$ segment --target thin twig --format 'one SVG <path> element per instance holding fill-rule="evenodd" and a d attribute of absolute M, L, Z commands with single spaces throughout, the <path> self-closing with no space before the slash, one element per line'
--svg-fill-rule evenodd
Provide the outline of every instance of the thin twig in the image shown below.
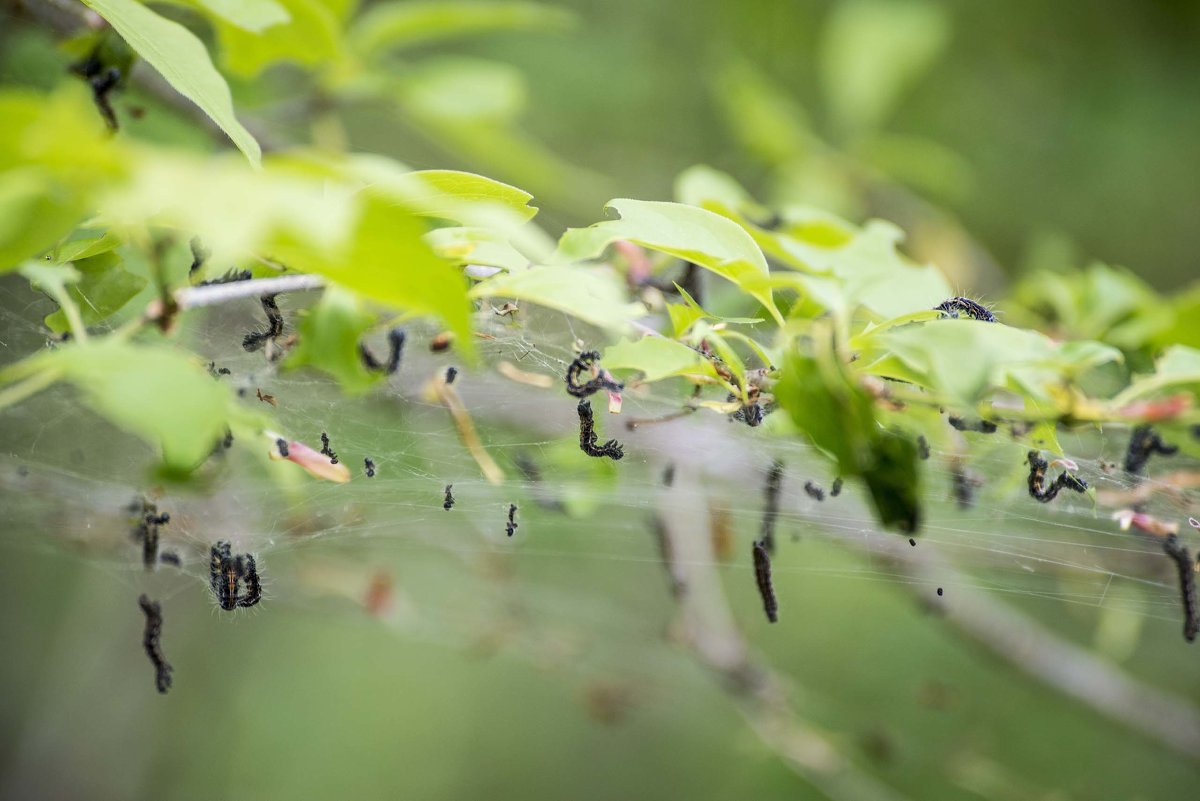
<path fill-rule="evenodd" d="M 219 304 L 242 298 L 252 298 L 289 292 L 308 291 L 324 288 L 326 281 L 322 276 L 310 274 L 296 274 L 275 278 L 257 279 L 183 288 L 175 291 L 173 296 L 179 310 Z"/>

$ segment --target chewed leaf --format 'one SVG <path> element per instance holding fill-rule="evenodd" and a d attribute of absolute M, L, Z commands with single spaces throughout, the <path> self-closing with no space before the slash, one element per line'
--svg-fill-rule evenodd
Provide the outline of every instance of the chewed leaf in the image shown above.
<path fill-rule="evenodd" d="M 596 258 L 615 240 L 627 240 L 647 248 L 693 262 L 729 280 L 746 290 L 765 307 L 778 322 L 782 323 L 782 318 L 774 303 L 770 288 L 760 283 L 770 274 L 765 257 L 748 233 L 732 221 L 704 209 L 673 203 L 616 199 L 606 206 L 620 214 L 620 219 L 602 222 L 585 229 L 569 229 L 561 238 L 555 259 L 559 261 L 576 261 Z"/>
<path fill-rule="evenodd" d="M 257 166 L 261 163 L 261 148 L 254 138 L 235 117 L 230 90 L 223 77 L 216 71 L 202 42 L 184 27 L 159 15 L 134 0 L 84 0 L 85 4 L 102 16 L 140 56 L 160 73 L 172 87 L 200 107 L 226 134 L 251 163 Z"/>
<path fill-rule="evenodd" d="M 643 381 L 651 382 L 674 376 L 691 374 L 716 377 L 711 361 L 695 350 L 675 340 L 656 336 L 647 336 L 637 340 L 624 340 L 605 349 L 602 361 L 605 367 L 612 370 L 631 369 L 643 372 Z"/>
<path fill-rule="evenodd" d="M 471 298 L 498 297 L 524 300 L 565 312 L 582 320 L 608 329 L 625 330 L 631 320 L 644 313 L 644 307 L 638 303 L 631 303 L 626 300 L 624 288 L 617 276 L 609 272 L 577 266 L 541 266 L 520 272 L 500 274 L 479 283 L 470 292 Z"/>

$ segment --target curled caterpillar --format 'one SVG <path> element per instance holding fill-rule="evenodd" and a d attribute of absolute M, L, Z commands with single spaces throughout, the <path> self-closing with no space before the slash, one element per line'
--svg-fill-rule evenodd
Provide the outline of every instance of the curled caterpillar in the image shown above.
<path fill-rule="evenodd" d="M 1029 494 L 1036 500 L 1042 503 L 1047 503 L 1053 500 L 1061 490 L 1065 488 L 1080 493 L 1086 492 L 1088 484 L 1065 470 L 1047 487 L 1045 481 L 1045 474 L 1049 464 L 1037 451 L 1030 450 L 1027 459 L 1030 466 L 1030 473 L 1028 479 Z"/>
<path fill-rule="evenodd" d="M 1140 474 L 1151 456 L 1155 454 L 1166 456 L 1174 455 L 1178 451 L 1178 447 L 1166 444 L 1155 429 L 1149 425 L 1142 425 L 1133 430 L 1124 460 L 1124 468 L 1127 472 L 1135 475 Z"/>
<path fill-rule="evenodd" d="M 364 343 L 360 342 L 358 348 L 361 361 L 367 370 L 373 372 L 382 372 L 390 376 L 398 371 L 406 338 L 406 333 L 402 327 L 394 327 L 387 332 L 389 351 L 388 360 L 384 363 L 379 362 Z"/>
<path fill-rule="evenodd" d="M 261 296 L 260 301 L 268 321 L 268 329 L 264 332 L 253 332 L 244 336 L 242 344 L 245 351 L 254 352 L 264 346 L 267 341 L 277 339 L 284 331 L 284 321 L 276 301 L 276 294 Z"/>
<path fill-rule="evenodd" d="M 585 398 L 601 390 L 618 392 L 624 389 L 624 384 L 616 381 L 612 377 L 607 371 L 601 370 L 591 379 L 581 382 L 581 375 L 592 367 L 600 359 L 599 351 L 587 351 L 582 353 L 568 366 L 565 376 L 566 391 L 571 395 L 580 398 Z"/>

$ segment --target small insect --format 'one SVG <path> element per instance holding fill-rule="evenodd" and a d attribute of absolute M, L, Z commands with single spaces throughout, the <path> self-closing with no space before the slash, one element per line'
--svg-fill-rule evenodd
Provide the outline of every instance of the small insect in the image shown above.
<path fill-rule="evenodd" d="M 260 601 L 262 596 L 260 577 L 257 570 L 256 559 L 252 554 L 246 554 L 243 561 L 239 557 L 239 565 L 242 569 L 242 576 L 245 586 L 245 591 L 236 604 L 240 607 L 247 608 L 257 605 Z"/>
<path fill-rule="evenodd" d="M 455 505 L 455 499 L 452 493 L 452 484 L 446 484 L 444 491 L 444 496 L 443 509 L 448 511 Z"/>
<path fill-rule="evenodd" d="M 1133 430 L 1124 460 L 1124 469 L 1129 473 L 1135 475 L 1141 474 L 1150 457 L 1155 454 L 1166 456 L 1174 455 L 1178 451 L 1178 447 L 1164 443 L 1157 431 L 1151 425 L 1143 425 L 1137 427 Z"/>
<path fill-rule="evenodd" d="M 322 444 L 321 454 L 328 457 L 331 464 L 338 464 L 338 455 L 330 448 L 330 441 L 327 432 L 322 432 L 320 436 Z"/>
<path fill-rule="evenodd" d="M 778 621 L 778 606 L 772 582 L 770 554 L 762 541 L 754 541 L 752 545 L 752 553 L 757 587 L 763 603 L 764 611 L 770 624 Z"/>
<path fill-rule="evenodd" d="M 953 493 L 957 506 L 961 509 L 967 509 L 974 505 L 975 490 L 984 483 L 977 474 L 957 464 L 952 469 Z"/>
<path fill-rule="evenodd" d="M 210 554 L 210 586 L 222 610 L 231 611 L 239 607 L 252 607 L 261 601 L 261 583 L 254 555 L 232 555 L 230 543 L 221 540 L 212 546 Z M 245 592 L 239 590 L 244 584 Z"/>
<path fill-rule="evenodd" d="M 624 389 L 624 384 L 616 381 L 606 370 L 598 369 L 593 370 L 593 366 L 600 358 L 599 351 L 584 351 L 568 366 L 565 376 L 566 391 L 571 395 L 580 398 L 585 398 L 601 390 L 618 392 Z M 580 377 L 586 370 L 594 373 L 593 377 L 585 382 L 581 382 Z"/>
<path fill-rule="evenodd" d="M 374 477 L 376 473 L 376 466 L 373 460 L 365 457 L 364 462 L 365 473 L 368 478 Z"/>
<path fill-rule="evenodd" d="M 177 553 L 170 551 L 164 551 L 159 554 L 159 562 L 163 564 L 169 564 L 176 567 L 182 567 L 182 560 Z"/>
<path fill-rule="evenodd" d="M 940 597 L 944 596 L 944 591 L 942 587 L 938 587 L 936 591 L 936 594 Z"/>
<path fill-rule="evenodd" d="M 1088 488 L 1087 483 L 1065 470 L 1047 487 L 1045 483 L 1045 473 L 1050 464 L 1036 451 L 1032 450 L 1028 452 L 1027 460 L 1031 470 L 1028 479 L 1028 486 L 1029 494 L 1036 500 L 1042 503 L 1047 503 L 1053 500 L 1061 490 L 1065 488 L 1083 494 Z"/>
<path fill-rule="evenodd" d="M 232 446 L 234 439 L 232 432 L 228 427 L 221 443 L 222 448 L 228 450 Z"/>
<path fill-rule="evenodd" d="M 675 464 L 672 462 L 665 467 L 662 476 L 662 482 L 665 487 L 669 487 L 673 486 L 675 475 Z"/>
<path fill-rule="evenodd" d="M 506 533 L 508 537 L 512 537 L 519 525 L 515 522 L 515 516 L 518 509 L 517 504 L 509 504 L 508 515 L 506 526 Z"/>
<path fill-rule="evenodd" d="M 833 482 L 829 493 L 831 497 L 838 497 L 840 494 L 843 487 L 843 479 L 840 477 L 836 477 Z"/>
<path fill-rule="evenodd" d="M 918 455 L 921 460 L 928 460 L 930 457 L 930 448 L 927 440 L 924 435 L 919 435 L 917 441 Z"/>
<path fill-rule="evenodd" d="M 456 367 L 451 366 L 446 369 L 445 375 L 445 384 L 452 384 L 457 376 L 458 371 Z"/>
<path fill-rule="evenodd" d="M 155 682 L 157 690 L 161 694 L 167 693 L 172 683 L 172 667 L 166 660 L 162 652 L 160 640 L 163 620 L 160 603 L 152 601 L 143 593 L 138 599 L 138 603 L 146 618 L 143 636 L 143 646 L 155 669 Z"/>
<path fill-rule="evenodd" d="M 916 542 L 915 538 L 909 538 L 908 542 L 909 542 L 910 546 L 915 547 L 916 547 L 917 542 Z"/>
<path fill-rule="evenodd" d="M 947 417 L 947 422 L 954 428 L 959 431 L 970 431 L 990 434 L 996 432 L 998 428 L 996 424 L 990 421 L 981 419 L 977 421 L 966 421 L 962 418 L 951 415 Z"/>
<path fill-rule="evenodd" d="M 264 394 L 260 388 L 256 388 L 256 396 L 258 400 L 269 404 L 276 408 L 277 406 L 276 398 L 271 394 L 265 393 Z"/>
<path fill-rule="evenodd" d="M 449 350 L 453 343 L 454 335 L 450 332 L 442 332 L 435 336 L 430 342 L 429 348 L 431 352 L 439 353 Z"/>
<path fill-rule="evenodd" d="M 384 363 L 380 363 L 370 351 L 365 343 L 359 342 L 359 353 L 362 361 L 367 370 L 374 372 L 383 372 L 388 375 L 396 373 L 399 367 L 406 338 L 406 331 L 401 327 L 392 327 L 387 334 L 389 350 L 388 360 Z"/>
<path fill-rule="evenodd" d="M 260 302 L 268 320 L 268 329 L 264 332 L 252 332 L 243 338 L 242 347 L 248 352 L 253 352 L 263 347 L 268 341 L 273 340 L 281 336 L 284 330 L 284 321 L 276 301 L 276 295 L 271 294 L 261 296 Z"/>
<path fill-rule="evenodd" d="M 775 529 L 779 506 L 779 497 L 781 489 L 784 463 L 779 459 L 774 459 L 768 472 L 764 487 L 764 510 L 760 530 L 760 541 L 768 554 L 773 554 L 775 550 Z"/>
<path fill-rule="evenodd" d="M 607 457 L 617 461 L 623 458 L 623 447 L 614 439 L 610 439 L 602 445 L 597 445 L 598 437 L 594 429 L 594 417 L 590 400 L 582 399 L 578 404 L 577 411 L 580 422 L 580 449 L 589 456 L 600 458 Z"/>
<path fill-rule="evenodd" d="M 1179 578 L 1184 617 L 1184 637 L 1189 642 L 1193 642 L 1200 631 L 1200 613 L 1197 608 L 1197 599 L 1195 577 L 1191 558 L 1187 548 L 1181 545 L 1176 535 L 1172 534 L 1165 538 L 1163 545 L 1164 552 L 1174 561 Z"/>
<path fill-rule="evenodd" d="M 825 493 L 824 489 L 814 482 L 810 480 L 805 482 L 804 487 L 805 492 L 813 499 L 819 501 L 823 501 L 825 497 Z"/>
<path fill-rule="evenodd" d="M 286 459 L 289 455 L 289 447 L 287 441 L 281 437 L 276 440 L 276 447 L 280 457 Z"/>
<path fill-rule="evenodd" d="M 211 375 L 216 378 L 231 375 L 231 370 L 225 367 L 217 368 L 214 361 L 209 361 L 208 370 Z"/>
<path fill-rule="evenodd" d="M 158 513 L 156 505 L 148 501 L 142 499 L 131 504 L 130 509 L 140 513 L 140 519 L 133 533 L 134 540 L 142 544 L 142 559 L 145 569 L 152 569 L 158 560 L 159 534 L 160 526 L 170 523 L 170 513 Z"/>
<path fill-rule="evenodd" d="M 515 316 L 520 310 L 516 304 L 509 302 L 507 302 L 497 309 L 494 309 L 494 313 L 498 316 Z"/>
<path fill-rule="evenodd" d="M 115 132 L 120 128 L 108 95 L 117 87 L 121 80 L 121 71 L 116 67 L 105 68 L 99 57 L 98 47 L 85 59 L 71 66 L 70 70 L 89 84 L 93 95 L 93 100 L 110 131 Z"/>
<path fill-rule="evenodd" d="M 953 297 L 936 306 L 934 310 L 941 312 L 942 318 L 952 318 L 956 319 L 961 316 L 976 320 L 991 322 L 996 322 L 996 318 L 988 309 L 976 302 L 964 297 Z"/>
<path fill-rule="evenodd" d="M 203 265 L 207 261 L 211 254 L 208 250 L 204 248 L 199 236 L 193 236 L 189 241 L 189 247 L 193 260 L 189 268 L 189 275 L 196 273 Z"/>

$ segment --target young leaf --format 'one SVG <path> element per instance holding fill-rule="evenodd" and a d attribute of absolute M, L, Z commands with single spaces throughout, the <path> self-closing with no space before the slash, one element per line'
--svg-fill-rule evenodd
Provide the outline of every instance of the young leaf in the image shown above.
<path fill-rule="evenodd" d="M 161 74 L 175 89 L 202 109 L 226 134 L 251 163 L 258 167 L 261 161 L 261 149 L 257 142 L 235 117 L 229 87 L 213 65 L 203 43 L 184 27 L 159 15 L 134 0 L 82 0 L 105 19 L 137 53 Z"/>
<path fill-rule="evenodd" d="M 569 229 L 561 238 L 556 258 L 565 262 L 596 258 L 615 240 L 625 240 L 693 262 L 740 286 L 761 303 L 780 324 L 783 320 L 774 302 L 770 288 L 761 287 L 761 282 L 770 274 L 765 258 L 747 232 L 728 219 L 699 208 L 673 203 L 617 199 L 607 205 L 619 214 L 621 219 L 601 222 L 585 229 Z"/>
<path fill-rule="evenodd" d="M 644 382 L 651 382 L 674 376 L 685 375 L 699 375 L 716 377 L 711 361 L 694 349 L 675 340 L 657 336 L 646 336 L 636 340 L 623 340 L 604 351 L 602 362 L 606 369 L 615 370 L 626 369 L 642 371 Z"/>
<path fill-rule="evenodd" d="M 644 313 L 644 306 L 626 301 L 624 288 L 614 274 L 577 266 L 538 266 L 521 272 L 500 274 L 479 283 L 469 292 L 472 298 L 498 297 L 524 300 L 561 311 L 598 326 L 620 331 L 627 329 L 629 321 Z"/>

